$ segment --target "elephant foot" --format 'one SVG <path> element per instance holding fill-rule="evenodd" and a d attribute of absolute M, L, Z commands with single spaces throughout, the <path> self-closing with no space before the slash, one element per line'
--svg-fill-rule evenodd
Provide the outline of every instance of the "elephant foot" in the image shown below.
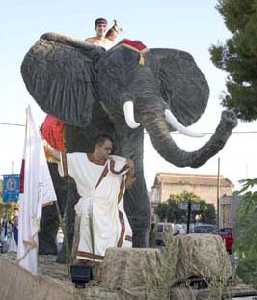
<path fill-rule="evenodd" d="M 45 232 L 44 234 L 40 233 L 39 236 L 39 255 L 57 255 L 58 249 L 57 251 L 57 246 L 55 242 L 55 239 L 50 235 L 51 236 L 46 236 Z"/>
<path fill-rule="evenodd" d="M 39 255 L 57 255 L 57 247 L 50 247 L 48 245 L 45 249 L 45 247 L 40 247 L 39 250 Z"/>
<path fill-rule="evenodd" d="M 59 253 L 56 259 L 56 262 L 62 264 L 64 264 L 68 262 L 68 261 L 64 253 Z"/>

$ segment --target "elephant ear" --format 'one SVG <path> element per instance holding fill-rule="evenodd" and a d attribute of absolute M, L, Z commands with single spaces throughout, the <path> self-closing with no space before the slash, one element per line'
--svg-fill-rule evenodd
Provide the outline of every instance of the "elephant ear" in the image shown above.
<path fill-rule="evenodd" d="M 174 49 L 150 49 L 150 56 L 149 63 L 154 75 L 159 85 L 161 95 L 167 103 L 173 113 L 182 124 L 186 126 L 191 125 L 199 119 L 205 110 L 209 95 L 209 90 L 207 82 L 203 74 L 196 64 L 192 56 L 186 52 Z"/>
<path fill-rule="evenodd" d="M 95 81 L 95 74 L 94 67 L 95 61 L 106 51 L 102 48 L 82 41 L 72 39 L 60 34 L 48 33 L 41 36 L 40 40 L 29 50 L 24 59 L 21 66 L 21 73 L 26 86 L 29 92 L 44 111 L 49 114 L 53 115 L 69 124 L 84 127 L 88 125 L 92 117 L 93 104 L 96 98 L 94 85 Z"/>

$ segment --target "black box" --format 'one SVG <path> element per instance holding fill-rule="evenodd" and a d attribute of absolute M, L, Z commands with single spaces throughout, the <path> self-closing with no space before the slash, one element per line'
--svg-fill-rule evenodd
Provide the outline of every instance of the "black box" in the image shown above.
<path fill-rule="evenodd" d="M 85 288 L 86 284 L 91 280 L 93 279 L 93 271 L 92 267 L 88 266 L 80 265 L 71 265 L 70 268 L 71 281 L 74 283 L 76 288 Z"/>

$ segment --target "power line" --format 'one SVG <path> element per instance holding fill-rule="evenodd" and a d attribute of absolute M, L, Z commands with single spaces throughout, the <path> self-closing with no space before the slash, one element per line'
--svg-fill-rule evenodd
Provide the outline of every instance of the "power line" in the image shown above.
<path fill-rule="evenodd" d="M 15 126 L 25 127 L 25 124 L 17 123 L 0 122 L 0 125 Z M 233 131 L 232 134 L 257 134 L 257 131 Z M 200 134 L 207 135 L 211 135 L 215 133 L 213 132 L 200 132 Z M 176 131 L 174 132 L 170 132 L 173 134 L 180 134 L 184 135 L 185 134 Z M 148 134 L 147 130 L 146 132 L 145 130 L 145 134 Z"/>
<path fill-rule="evenodd" d="M 232 134 L 257 134 L 257 131 L 233 131 Z M 202 132 L 204 133 L 200 133 L 206 135 L 211 135 L 215 133 L 213 132 Z"/>
<path fill-rule="evenodd" d="M 232 134 L 257 134 L 257 131 L 233 131 Z M 212 135 L 216 132 L 199 132 L 199 134 L 208 135 Z M 176 131 L 174 132 L 170 132 L 173 134 L 177 134 L 186 135 L 184 134 Z M 146 132 L 145 130 L 145 134 L 148 134 L 147 130 Z"/>
<path fill-rule="evenodd" d="M 243 132 L 237 131 L 233 131 L 232 134 L 256 134 L 257 132 L 257 131 L 241 131 Z M 205 133 L 201 133 L 206 135 L 210 134 L 214 134 L 214 132 L 207 132 Z"/>
<path fill-rule="evenodd" d="M 0 125 L 14 126 L 18 126 L 25 127 L 25 124 L 17 123 L 12 123 L 4 122 L 0 122 Z"/>

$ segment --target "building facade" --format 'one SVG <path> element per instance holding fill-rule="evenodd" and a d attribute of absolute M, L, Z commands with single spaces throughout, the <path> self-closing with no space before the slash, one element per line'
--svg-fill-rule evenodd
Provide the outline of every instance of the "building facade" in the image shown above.
<path fill-rule="evenodd" d="M 228 179 L 221 176 L 219 178 L 219 182 L 217 176 L 213 175 L 197 175 L 189 174 L 167 173 L 157 173 L 155 177 L 154 183 L 151 190 L 150 196 L 151 206 L 154 208 L 160 203 L 168 200 L 171 194 L 179 194 L 184 191 L 193 193 L 198 196 L 208 204 L 213 204 L 217 209 L 217 195 L 223 196 L 224 195 L 231 196 L 234 186 L 232 182 Z"/>
<path fill-rule="evenodd" d="M 240 196 L 231 196 L 225 195 L 221 197 L 219 204 L 220 204 L 219 219 L 219 224 L 220 228 L 234 228 L 236 221 L 236 211 L 240 204 L 240 200 L 241 200 Z"/>

